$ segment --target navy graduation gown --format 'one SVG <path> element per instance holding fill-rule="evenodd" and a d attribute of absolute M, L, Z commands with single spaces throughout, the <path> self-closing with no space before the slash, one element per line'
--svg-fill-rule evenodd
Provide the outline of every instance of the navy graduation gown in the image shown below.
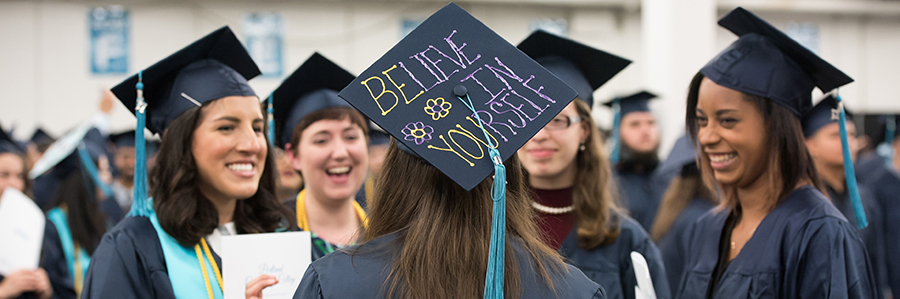
<path fill-rule="evenodd" d="M 725 269 L 713 294 L 715 298 L 879 298 L 875 277 L 863 244 L 854 226 L 849 223 L 821 192 L 810 186 L 803 186 L 790 193 L 787 198 L 767 215 L 738 255 Z M 710 210 L 692 225 L 689 237 L 687 262 L 684 275 L 680 284 L 678 298 L 705 298 L 720 255 L 719 248 L 723 229 L 730 210 Z"/>
<path fill-rule="evenodd" d="M 126 217 L 111 231 L 106 233 L 93 256 L 86 276 L 82 298 L 175 298 L 168 274 L 164 256 L 156 231 L 148 218 L 144 217 Z M 213 257 L 218 265 L 222 265 L 220 257 L 211 249 Z"/>
<path fill-rule="evenodd" d="M 577 245 L 577 238 L 576 229 L 572 230 L 561 245 L 559 252 L 573 265 L 582 271 L 589 278 L 603 287 L 609 299 L 618 298 L 630 299 L 634 298 L 634 289 L 636 281 L 630 253 L 636 251 L 643 255 L 647 261 L 657 297 L 661 299 L 670 297 L 669 283 L 666 278 L 665 270 L 659 250 L 642 227 L 634 220 L 626 216 L 617 215 L 621 231 L 616 241 L 612 244 L 587 250 L 583 249 Z"/>
<path fill-rule="evenodd" d="M 886 282 L 886 287 L 890 287 L 894 296 L 900 295 L 900 175 L 894 170 L 886 169 L 881 175 L 873 180 L 871 185 L 874 193 L 878 210 L 882 212 L 881 217 L 882 221 L 879 226 L 881 232 L 882 250 L 881 254 L 884 259 L 882 263 Z M 869 225 L 874 225 L 877 223 L 872 223 Z"/>
<path fill-rule="evenodd" d="M 352 247 L 347 250 L 340 250 L 315 261 L 309 266 L 293 298 L 297 299 L 328 298 L 384 298 L 384 286 L 389 276 L 393 260 L 399 249 L 392 241 L 397 238 L 397 232 L 371 241 L 361 245 Z M 535 271 L 528 271 L 524 269 L 533 269 L 529 254 L 514 244 L 523 289 L 521 298 L 590 298 L 597 299 L 606 298 L 602 288 L 587 278 L 578 269 L 567 264 L 568 273 L 550 274 L 556 293 L 545 285 Z M 355 252 L 354 256 L 347 252 Z"/>
<path fill-rule="evenodd" d="M 707 200 L 695 197 L 691 201 L 682 213 L 678 215 L 671 225 L 669 229 L 659 242 L 658 245 L 666 271 L 666 276 L 670 286 L 672 294 L 678 294 L 678 288 L 688 255 L 685 251 L 689 242 L 688 235 L 690 226 L 705 213 L 715 206 Z"/>
<path fill-rule="evenodd" d="M 624 206 L 629 210 L 629 215 L 643 227 L 645 231 L 650 229 L 655 218 L 659 203 L 659 198 L 654 196 L 652 175 L 651 173 L 643 174 L 615 172 L 614 176 L 618 185 L 619 194 Z"/>

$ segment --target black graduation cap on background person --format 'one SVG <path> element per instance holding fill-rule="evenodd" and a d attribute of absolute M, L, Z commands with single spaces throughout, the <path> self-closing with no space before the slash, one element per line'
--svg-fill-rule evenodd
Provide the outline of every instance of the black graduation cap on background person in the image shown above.
<path fill-rule="evenodd" d="M 135 130 L 130 130 L 110 135 L 109 139 L 113 143 L 115 147 L 135 147 Z"/>
<path fill-rule="evenodd" d="M 579 97 L 593 107 L 593 92 L 630 64 L 629 60 L 563 37 L 541 30 L 537 30 L 530 35 L 516 47 L 536 61 L 564 82 L 577 91 Z"/>
<path fill-rule="evenodd" d="M 432 15 L 398 43 L 338 94 L 396 139 L 399 147 L 436 167 L 466 190 L 472 189 L 494 171 L 494 164 L 489 156 L 486 138 L 474 114 L 463 101 L 468 95 L 485 128 L 504 161 L 512 155 L 578 95 L 575 91 L 555 76 L 458 6 L 451 3 Z"/>
<path fill-rule="evenodd" d="M 52 144 L 41 158 L 35 164 L 29 172 L 29 178 L 34 179 L 45 174 L 53 176 L 57 181 L 61 181 L 75 171 L 84 171 L 96 186 L 99 186 L 106 196 L 112 195 L 112 189 L 100 179 L 97 168 L 95 164 L 104 156 L 108 157 L 105 147 L 108 141 L 98 130 L 88 123 L 77 127 Z"/>
<path fill-rule="evenodd" d="M 209 101 L 229 96 L 257 96 L 246 81 L 260 74 L 260 70 L 229 27 L 225 26 L 211 33 L 164 59 L 145 69 L 141 73 L 144 88 L 143 95 L 147 104 L 146 117 L 147 128 L 153 133 L 162 133 L 168 125 L 185 111 Z M 138 75 L 133 75 L 113 88 L 112 91 L 125 106 L 134 113 L 137 98 L 135 86 L 138 82 Z"/>
<path fill-rule="evenodd" d="M 801 120 L 804 136 L 808 138 L 815 134 L 818 130 L 827 125 L 838 122 L 835 115 L 835 109 L 838 105 L 838 103 L 833 95 L 829 94 L 812 108 Z M 845 109 L 848 118 L 854 115 Z"/>
<path fill-rule="evenodd" d="M 611 107 L 617 98 L 620 103 L 620 107 L 619 114 L 622 116 L 632 112 L 645 112 L 649 111 L 649 100 L 657 98 L 657 95 L 645 90 L 643 90 L 624 97 L 618 97 L 603 103 L 604 106 Z"/>
<path fill-rule="evenodd" d="M 52 143 L 55 139 L 53 138 L 48 134 L 41 128 L 36 128 L 29 141 L 36 144 L 39 143 Z"/>
<path fill-rule="evenodd" d="M 338 92 L 356 78 L 352 74 L 316 52 L 314 53 L 272 92 L 274 111 L 273 115 L 276 129 L 275 136 L 279 140 L 275 141 L 278 147 L 284 148 L 286 144 L 291 142 L 294 127 L 307 115 L 318 110 L 335 107 L 351 107 L 346 101 L 338 96 Z"/>
<path fill-rule="evenodd" d="M 825 93 L 852 82 L 851 78 L 759 17 L 739 6 L 720 20 L 718 24 L 738 35 L 739 39 L 726 48 L 700 70 L 702 74 L 719 85 L 735 90 L 767 98 L 786 108 L 799 118 L 812 108 L 811 93 L 814 87 L 818 87 Z"/>
<path fill-rule="evenodd" d="M 20 155 L 24 155 L 26 151 L 25 152 L 25 148 L 21 147 L 19 143 L 15 140 L 4 130 L 0 126 L 0 154 L 5 153 L 14 153 Z"/>
<path fill-rule="evenodd" d="M 657 168 L 656 172 L 661 175 L 674 177 L 675 174 L 684 176 L 698 171 L 696 160 L 696 154 L 694 146 L 690 137 L 686 135 L 681 137 L 677 140 L 665 161 Z"/>

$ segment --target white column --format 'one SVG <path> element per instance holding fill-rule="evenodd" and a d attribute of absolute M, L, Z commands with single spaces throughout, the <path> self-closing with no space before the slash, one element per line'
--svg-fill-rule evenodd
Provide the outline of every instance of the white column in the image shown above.
<path fill-rule="evenodd" d="M 715 42 L 717 23 L 716 0 L 706 0 L 675 1 L 670 0 L 641 0 L 643 50 L 644 86 L 661 97 L 651 103 L 651 109 L 657 117 L 662 133 L 661 155 L 665 158 L 674 142 L 684 131 L 684 118 L 687 90 L 691 79 L 707 61 L 713 58 L 717 51 Z"/>

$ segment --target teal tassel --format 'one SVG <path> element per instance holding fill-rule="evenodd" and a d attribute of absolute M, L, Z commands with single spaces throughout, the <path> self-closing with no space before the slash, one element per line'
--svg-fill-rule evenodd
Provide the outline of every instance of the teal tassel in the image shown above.
<path fill-rule="evenodd" d="M 488 133 L 483 126 L 479 126 L 484 134 L 485 139 L 489 146 L 489 154 L 495 169 L 494 179 L 492 189 L 492 201 L 493 199 L 491 234 L 488 264 L 486 274 L 484 294 L 484 299 L 504 299 L 505 250 L 506 208 L 506 172 L 502 157 L 496 147 L 492 142 Z M 469 96 L 466 93 L 466 100 L 458 97 L 473 113 L 479 124 L 483 123 L 475 109 Z"/>
<path fill-rule="evenodd" d="M 885 139 L 884 143 L 891 149 L 884 158 L 885 165 L 889 168 L 893 167 L 894 152 L 892 149 L 893 147 L 894 137 L 896 133 L 896 117 L 891 115 L 887 117 L 886 124 Z"/>
<path fill-rule="evenodd" d="M 135 132 L 135 169 L 133 193 L 133 203 L 128 216 L 143 216 L 147 217 L 152 214 L 152 203 L 148 200 L 147 177 L 146 143 L 144 135 L 144 130 L 146 126 L 146 109 L 147 105 L 144 99 L 143 94 L 142 71 L 138 72 L 138 82 L 136 85 L 137 98 L 135 108 L 135 113 L 137 120 L 137 124 Z"/>
<path fill-rule="evenodd" d="M 274 118 L 273 99 L 274 93 L 267 98 L 267 116 L 268 134 L 268 138 L 271 145 L 279 146 L 275 138 L 275 129 Z"/>
<path fill-rule="evenodd" d="M 844 167 L 847 186 L 854 212 L 858 228 L 862 229 L 868 226 L 866 216 L 859 194 L 857 182 L 855 175 L 855 171 L 851 157 L 846 126 L 846 114 L 843 108 L 842 98 L 839 95 L 835 97 L 838 104 L 837 111 L 839 114 L 839 122 L 840 128 Z"/>
<path fill-rule="evenodd" d="M 90 156 L 88 152 L 85 148 L 83 143 L 78 146 L 77 150 L 80 161 L 84 168 L 88 173 L 91 180 L 101 189 L 104 194 L 105 198 L 109 197 L 114 193 L 111 187 L 100 179 L 98 170 Z"/>
<path fill-rule="evenodd" d="M 613 147 L 610 156 L 610 161 L 612 165 L 616 165 L 618 163 L 620 154 L 620 141 L 619 143 L 620 135 L 621 109 L 621 99 L 617 97 L 613 101 L 612 107 L 614 118 L 611 134 L 610 141 Z"/>

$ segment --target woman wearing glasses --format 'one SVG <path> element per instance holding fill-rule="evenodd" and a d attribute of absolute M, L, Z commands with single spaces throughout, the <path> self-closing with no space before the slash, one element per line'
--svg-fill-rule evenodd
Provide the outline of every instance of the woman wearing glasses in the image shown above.
<path fill-rule="evenodd" d="M 669 289 L 658 248 L 653 244 L 645 230 L 620 207 L 611 190 L 611 171 L 608 159 L 603 152 L 601 136 L 591 116 L 593 92 L 627 65 L 629 61 L 573 41 L 538 31 L 521 43 L 518 47 L 577 91 L 579 96 L 522 147 L 518 153 L 528 177 L 528 182 L 534 194 L 533 208 L 537 210 L 546 242 L 606 290 L 609 298 L 635 298 L 636 287 L 639 292 L 650 294 L 652 288 L 658 298 L 669 298 Z M 648 273 L 635 273 L 631 252 L 640 253 L 647 262 L 652 283 L 639 285 L 637 277 Z"/>

